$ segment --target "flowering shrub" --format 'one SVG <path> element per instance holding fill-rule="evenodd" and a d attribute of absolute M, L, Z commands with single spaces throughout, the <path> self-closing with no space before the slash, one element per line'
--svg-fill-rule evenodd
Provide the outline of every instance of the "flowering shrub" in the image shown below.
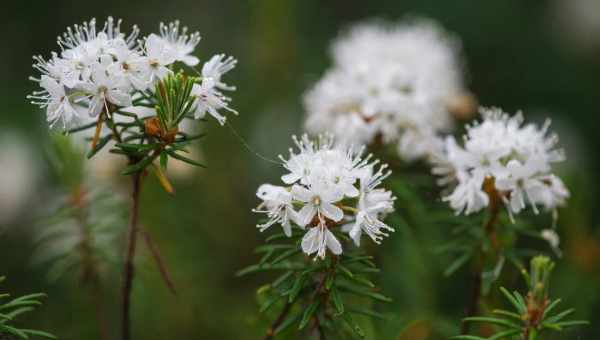
<path fill-rule="evenodd" d="M 391 301 L 375 290 L 375 284 L 360 274 L 378 271 L 370 258 L 360 248 L 362 233 L 378 244 L 394 230 L 382 221 L 385 215 L 394 211 L 394 198 L 390 192 L 381 187 L 382 181 L 390 174 L 386 165 L 381 165 L 369 155 L 363 158 L 361 150 L 336 145 L 330 136 L 322 136 L 314 142 L 305 135 L 300 139 L 294 139 L 299 152 L 290 151 L 289 159 L 281 158 L 287 173 L 280 178 L 287 186 L 264 184 L 259 187 L 257 195 L 263 202 L 253 211 L 266 214 L 267 220 L 257 226 L 261 232 L 276 224 L 281 224 L 284 234 L 269 236 L 266 245 L 259 247 L 257 251 L 265 254 L 259 263 L 240 271 L 240 275 L 269 270 L 283 270 L 285 274 L 259 292 L 267 295 L 260 311 L 266 311 L 279 301 L 284 300 L 281 312 L 267 332 L 267 338 L 271 338 L 294 324 L 299 323 L 300 330 L 311 324 L 308 334 L 342 334 L 345 328 L 335 325 L 340 321 L 349 325 L 351 330 L 360 336 L 364 331 L 350 318 L 353 313 L 380 316 L 377 312 L 358 306 L 350 308 L 344 306 L 353 301 L 353 296 L 362 296 L 381 301 Z M 273 241 L 289 238 L 289 242 L 278 244 L 268 244 Z M 306 261 L 301 252 L 309 256 L 315 254 L 314 261 Z M 355 249 L 346 245 L 350 242 L 354 243 Z"/>
<path fill-rule="evenodd" d="M 425 20 L 414 20 L 396 25 L 377 22 L 361 24 L 351 29 L 335 41 L 332 47 L 334 65 L 304 97 L 307 114 L 306 129 L 312 133 L 332 132 L 341 143 L 360 145 L 375 143 L 378 139 L 386 143 L 396 143 L 399 155 L 407 161 L 426 157 L 439 146 L 436 137 L 440 132 L 452 131 L 454 119 L 449 110 L 452 99 L 464 93 L 459 54 L 460 43 L 436 24 Z"/>

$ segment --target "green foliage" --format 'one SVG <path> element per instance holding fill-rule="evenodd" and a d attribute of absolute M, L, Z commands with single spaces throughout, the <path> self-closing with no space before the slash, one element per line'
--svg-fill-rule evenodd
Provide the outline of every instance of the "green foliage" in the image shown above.
<path fill-rule="evenodd" d="M 25 295 L 20 297 L 12 298 L 10 294 L 0 293 L 0 338 L 4 339 L 4 336 L 11 336 L 16 339 L 30 339 L 35 338 L 58 339 L 53 335 L 45 332 L 29 329 L 25 329 L 15 325 L 14 322 L 22 315 L 32 311 L 38 306 L 41 305 L 40 299 L 45 297 L 45 294 L 33 294 Z M 0 284 L 4 281 L 6 277 L 0 277 Z"/>
<path fill-rule="evenodd" d="M 32 256 L 32 263 L 37 266 L 44 266 L 47 270 L 48 279 L 53 282 L 67 273 L 77 272 L 83 282 L 98 279 L 101 265 L 116 263 L 120 250 L 116 241 L 126 224 L 126 205 L 123 199 L 97 181 L 90 183 L 90 179 L 83 165 L 85 158 L 81 151 L 66 136 L 53 135 L 51 147 L 47 150 L 48 158 L 60 181 L 56 189 L 57 193 L 51 204 L 48 204 L 48 212 L 36 223 L 38 228 L 35 234 L 36 247 Z"/>
<path fill-rule="evenodd" d="M 258 263 L 250 266 L 238 272 L 238 276 L 261 272 L 275 272 L 279 275 L 270 283 L 259 288 L 257 293 L 260 301 L 260 313 L 266 313 L 275 309 L 279 309 L 278 315 L 267 333 L 273 336 L 283 333 L 288 330 L 311 334 L 316 332 L 336 338 L 365 338 L 365 333 L 360 325 L 352 318 L 356 315 L 385 320 L 386 317 L 372 308 L 373 302 L 391 302 L 391 299 L 381 294 L 373 282 L 369 279 L 369 275 L 379 272 L 372 258 L 359 249 L 350 250 L 346 246 L 344 253 L 338 256 L 329 253 L 325 260 L 312 259 L 302 253 L 300 246 L 303 231 L 295 230 L 289 239 L 282 233 L 270 236 L 267 240 L 267 244 L 257 247 L 256 253 L 262 255 Z M 349 245 L 350 241 L 346 235 L 336 232 L 336 237 Z"/>
<path fill-rule="evenodd" d="M 531 256 L 550 249 L 547 242 L 543 240 L 540 229 L 533 224 L 538 217 L 524 212 L 518 217 L 510 218 L 502 207 L 494 218 L 491 212 L 468 215 L 456 215 L 448 206 L 446 202 L 442 202 L 439 198 L 445 195 L 435 183 L 434 178 L 422 173 L 421 169 L 400 169 L 407 173 L 390 177 L 391 187 L 398 199 L 396 205 L 404 207 L 403 213 L 410 226 L 423 234 L 422 238 L 430 238 L 441 231 L 442 235 L 433 248 L 433 254 L 442 261 L 444 277 L 449 277 L 473 263 L 481 269 L 482 288 L 484 295 L 499 280 L 507 264 L 512 264 L 516 270 L 520 271 Z M 493 217 L 495 224 L 486 230 L 486 226 Z"/>
<path fill-rule="evenodd" d="M 548 299 L 548 292 L 550 276 L 555 264 L 548 258 L 544 256 L 537 256 L 531 260 L 530 274 L 523 270 L 523 275 L 530 289 L 525 297 L 516 291 L 510 292 L 504 288 L 500 288 L 502 293 L 511 306 L 512 310 L 497 309 L 493 311 L 494 316 L 486 317 L 469 317 L 464 319 L 465 322 L 482 323 L 490 325 L 497 329 L 496 334 L 487 338 L 470 335 L 461 335 L 450 338 L 457 340 L 486 340 L 500 339 L 533 340 L 539 339 L 540 335 L 549 331 L 562 331 L 569 328 L 588 324 L 587 321 L 565 319 L 573 313 L 575 309 L 570 309 L 560 312 L 555 312 L 556 308 L 561 301 L 560 299 Z"/>
<path fill-rule="evenodd" d="M 45 150 L 45 155 L 50 168 L 53 173 L 57 178 L 59 183 L 68 189 L 73 189 L 79 186 L 82 182 L 84 178 L 84 159 L 81 154 L 74 144 L 71 138 L 67 135 L 52 133 L 49 142 Z"/>
<path fill-rule="evenodd" d="M 173 76 L 168 76 L 162 81 L 157 83 L 154 91 L 156 102 L 156 110 L 159 121 L 162 128 L 167 131 L 178 128 L 179 124 L 190 112 L 196 99 L 191 95 L 192 88 L 197 79 L 193 77 L 189 77 L 180 72 Z"/>
<path fill-rule="evenodd" d="M 103 266 L 119 263 L 117 257 L 120 253 L 119 238 L 125 228 L 126 222 L 124 203 L 122 199 L 109 190 L 97 184 L 92 191 L 85 191 L 85 185 L 75 192 L 69 192 L 60 199 L 58 205 L 50 214 L 39 221 L 39 229 L 35 237 L 36 248 L 32 256 L 32 263 L 37 266 L 44 266 L 47 270 L 48 280 L 54 281 L 69 273 L 77 273 L 82 281 L 95 280 L 100 273 Z"/>
<path fill-rule="evenodd" d="M 155 168 L 154 172 L 167 192 L 172 192 L 172 188 L 162 170 L 166 169 L 170 157 L 197 167 L 204 165 L 183 155 L 188 152 L 187 148 L 192 141 L 202 138 L 204 134 L 193 135 L 180 130 L 180 125 L 184 119 L 192 118 L 191 113 L 197 98 L 191 94 L 192 88 L 199 78 L 186 76 L 183 72 L 168 75 L 156 84 L 153 90 L 137 91 L 137 98 L 134 102 L 135 106 L 153 109 L 156 115 L 143 118 L 132 112 L 127 112 L 126 108 L 109 105 L 99 116 L 97 121 L 73 129 L 67 132 L 72 133 L 88 130 L 95 128 L 94 136 L 88 139 L 91 145 L 87 157 L 92 158 L 106 147 L 111 146 L 109 152 L 121 155 L 127 158 L 129 165 L 120 172 L 124 175 L 132 175 L 146 170 L 156 159 L 160 159 L 161 169 Z"/>

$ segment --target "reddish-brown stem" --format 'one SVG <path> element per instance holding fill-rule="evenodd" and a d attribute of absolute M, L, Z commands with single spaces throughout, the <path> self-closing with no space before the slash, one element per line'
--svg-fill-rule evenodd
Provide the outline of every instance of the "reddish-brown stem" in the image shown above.
<path fill-rule="evenodd" d="M 136 249 L 138 225 L 140 196 L 142 172 L 137 172 L 132 175 L 132 200 L 130 220 L 124 266 L 122 296 L 122 319 L 121 330 L 122 340 L 131 340 L 131 321 L 130 316 L 131 298 L 131 294 L 134 275 L 134 258 Z"/>
<path fill-rule="evenodd" d="M 286 303 L 286 304 L 277 318 L 272 324 L 267 331 L 266 336 L 262 339 L 266 340 L 270 340 L 274 339 L 274 335 L 276 330 L 281 324 L 284 321 L 290 310 L 292 305 L 291 303 Z"/>
<path fill-rule="evenodd" d="M 154 243 L 149 233 L 145 230 L 141 229 L 141 232 L 145 242 L 153 257 L 161 275 L 167 287 L 173 295 L 177 295 L 175 287 L 167 269 L 165 265 L 159 250 L 157 246 Z"/>

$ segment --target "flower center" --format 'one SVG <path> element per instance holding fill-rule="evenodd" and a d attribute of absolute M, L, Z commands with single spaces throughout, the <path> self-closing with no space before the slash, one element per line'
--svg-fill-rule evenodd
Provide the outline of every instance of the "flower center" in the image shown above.
<path fill-rule="evenodd" d="M 108 88 L 105 86 L 101 86 L 98 88 L 98 92 L 101 96 L 105 96 L 108 91 Z"/>
<path fill-rule="evenodd" d="M 320 196 L 316 196 L 314 197 L 313 197 L 312 201 L 313 205 L 318 206 L 320 206 L 321 202 L 321 200 Z"/>

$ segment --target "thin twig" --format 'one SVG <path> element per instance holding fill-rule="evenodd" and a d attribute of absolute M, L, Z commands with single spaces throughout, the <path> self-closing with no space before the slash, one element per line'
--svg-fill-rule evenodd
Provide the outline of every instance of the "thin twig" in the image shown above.
<path fill-rule="evenodd" d="M 264 338 L 262 339 L 267 340 L 272 340 L 274 337 L 276 329 L 278 328 L 285 319 L 290 310 L 290 309 L 292 305 L 291 303 L 286 303 L 286 304 L 277 318 L 271 325 L 268 329 L 266 334 Z"/>
<path fill-rule="evenodd" d="M 167 287 L 173 295 L 177 296 L 177 293 L 173 282 L 165 265 L 159 250 L 155 244 L 149 232 L 141 228 L 140 227 L 140 231 L 142 235 L 146 245 L 150 251 L 162 277 Z"/>
<path fill-rule="evenodd" d="M 132 175 L 132 199 L 131 214 L 126 252 L 123 276 L 122 305 L 122 327 L 121 332 L 122 336 L 122 340 L 131 340 L 130 310 L 132 286 L 134 275 L 134 265 L 133 261 L 135 256 L 138 226 L 139 212 L 139 206 L 142 172 L 140 171 Z"/>
<path fill-rule="evenodd" d="M 329 275 L 335 275 L 335 271 L 337 264 L 338 260 L 337 256 L 332 254 L 332 261 L 331 265 L 328 269 L 323 275 L 313 295 L 310 300 L 309 304 L 312 304 L 319 295 L 325 284 Z M 319 319 L 318 315 L 314 315 L 314 323 L 313 330 L 316 329 L 319 336 L 319 340 L 326 340 L 325 334 Z M 322 297 L 321 304 L 323 307 L 325 311 L 329 300 L 330 294 L 330 290 L 326 289 Z"/>
<path fill-rule="evenodd" d="M 72 203 L 75 208 L 75 216 L 79 230 L 81 239 L 79 245 L 82 264 L 82 283 L 87 284 L 95 310 L 95 315 L 101 340 L 110 340 L 104 304 L 104 300 L 102 292 L 102 285 L 100 279 L 100 275 L 92 252 L 91 239 L 90 233 L 86 227 L 88 220 L 86 194 L 79 185 L 74 191 L 72 195 Z"/>
<path fill-rule="evenodd" d="M 102 111 L 99 115 L 97 121 L 94 134 L 91 145 L 91 150 L 94 150 L 96 147 L 100 137 L 100 132 L 101 134 L 104 118 L 104 112 L 106 111 Z"/>

